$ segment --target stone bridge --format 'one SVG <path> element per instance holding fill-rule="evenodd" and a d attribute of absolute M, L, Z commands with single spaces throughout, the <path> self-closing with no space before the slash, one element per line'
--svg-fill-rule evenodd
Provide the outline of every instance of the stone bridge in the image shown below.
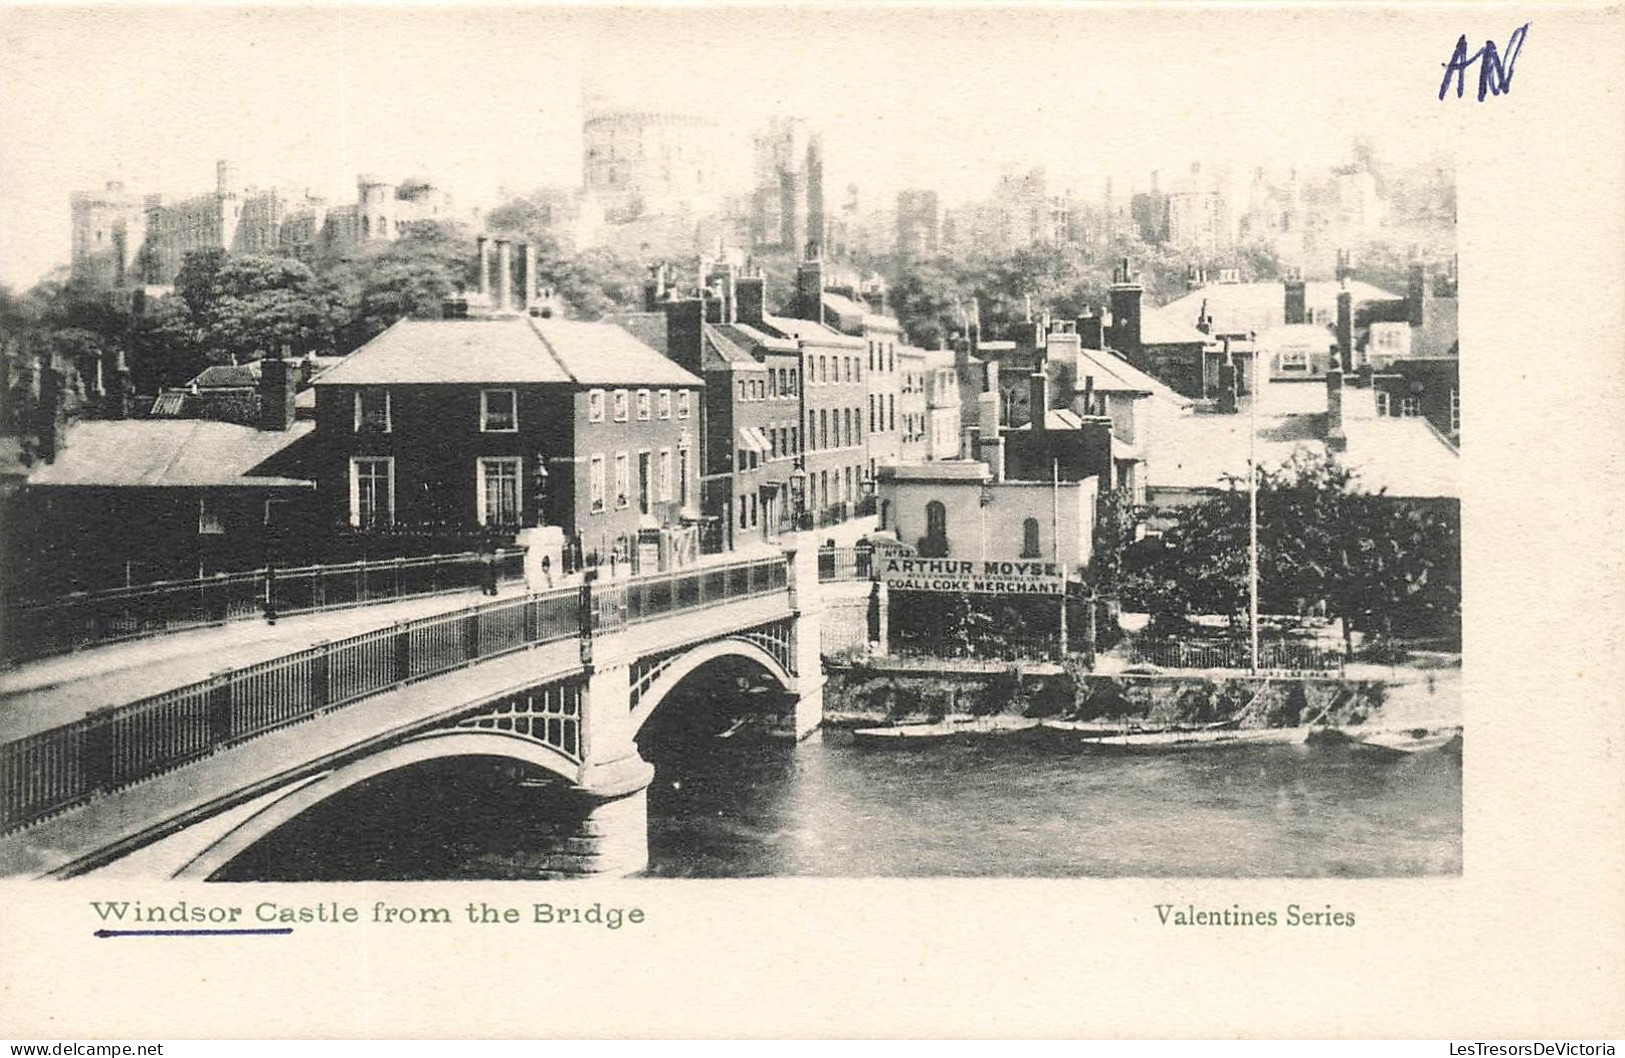
<path fill-rule="evenodd" d="M 538 860 L 543 876 L 627 874 L 647 864 L 646 792 L 654 770 L 639 754 L 634 736 L 683 678 L 722 658 L 745 659 L 783 689 L 772 701 L 774 730 L 797 739 L 811 733 L 822 719 L 817 553 L 809 546 L 778 555 L 519 597 L 392 626 L 239 669 L 0 745 L 0 874 L 60 878 L 90 874 L 208 879 L 295 817 L 360 783 L 409 766 L 446 758 L 500 758 L 521 778 L 549 790 L 547 842 Z"/>

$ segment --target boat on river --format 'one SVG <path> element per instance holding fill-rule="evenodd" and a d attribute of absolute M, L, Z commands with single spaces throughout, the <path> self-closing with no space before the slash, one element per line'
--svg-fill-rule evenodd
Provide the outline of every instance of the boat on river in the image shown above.
<path fill-rule="evenodd" d="M 909 741 L 927 741 L 969 736 L 1000 735 L 1037 728 L 1039 721 L 1017 717 L 996 716 L 946 720 L 936 722 L 908 723 L 856 729 L 852 731 L 854 742 L 860 744 L 896 744 Z"/>
<path fill-rule="evenodd" d="M 1460 752 L 1462 744 L 1462 730 L 1461 726 L 1386 728 L 1362 733 L 1356 729 L 1350 732 L 1359 745 L 1395 753 L 1416 754 L 1440 750 Z"/>

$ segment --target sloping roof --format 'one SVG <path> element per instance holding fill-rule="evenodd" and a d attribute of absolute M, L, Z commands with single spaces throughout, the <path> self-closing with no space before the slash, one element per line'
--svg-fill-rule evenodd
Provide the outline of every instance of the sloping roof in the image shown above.
<path fill-rule="evenodd" d="M 498 319 L 452 320 L 401 320 L 315 380 L 315 385 L 549 383 L 599 386 L 648 385 L 698 386 L 702 381 L 616 325 L 529 317 Z"/>
<path fill-rule="evenodd" d="M 1141 345 L 1199 344 L 1204 346 L 1211 340 L 1209 336 L 1198 330 L 1193 326 L 1152 311 L 1144 315 L 1141 322 Z"/>
<path fill-rule="evenodd" d="M 1193 403 L 1156 378 L 1137 368 L 1113 352 L 1093 349 L 1080 349 L 1077 353 L 1077 368 L 1075 386 L 1081 391 L 1086 377 L 1093 377 L 1095 390 L 1103 392 L 1132 392 L 1158 396 L 1183 406 L 1189 406 Z"/>
<path fill-rule="evenodd" d="M 764 314 L 763 321 L 766 325 L 788 337 L 823 345 L 837 345 L 858 348 L 866 347 L 863 339 L 845 335 L 821 323 L 782 316 Z"/>
<path fill-rule="evenodd" d="M 1385 489 L 1390 496 L 1415 498 L 1459 497 L 1459 457 L 1455 449 L 1437 436 L 1422 419 L 1367 418 L 1346 407 L 1343 428 L 1349 444 L 1336 458 L 1356 472 L 1358 486 L 1370 491 Z M 1154 488 L 1220 489 L 1227 474 L 1246 479 L 1250 445 L 1248 411 L 1231 414 L 1195 414 L 1167 417 L 1146 453 L 1149 485 Z M 1323 387 L 1295 387 L 1293 396 L 1320 393 L 1316 411 L 1291 410 L 1283 413 L 1259 411 L 1256 456 L 1260 466 L 1278 467 L 1301 448 L 1316 454 L 1326 453 Z"/>
<path fill-rule="evenodd" d="M 1213 333 L 1260 331 L 1285 323 L 1285 284 L 1278 281 L 1228 284 L 1210 284 L 1145 313 L 1142 320 L 1147 321 L 1154 316 L 1176 324 L 1194 326 L 1204 301 L 1213 320 Z M 1340 284 L 1330 281 L 1310 281 L 1305 284 L 1305 308 L 1334 311 Z M 1354 305 L 1375 301 L 1394 301 L 1398 296 L 1366 282 L 1350 279 L 1347 284 Z"/>
<path fill-rule="evenodd" d="M 248 426 L 205 420 L 109 420 L 79 422 L 68 429 L 66 446 L 53 463 L 36 468 L 27 481 L 31 487 L 166 487 L 273 486 L 310 487 L 309 481 L 269 474 L 257 475 L 254 470 L 312 432 L 314 422 L 296 422 L 288 431 L 262 431 Z"/>
<path fill-rule="evenodd" d="M 1321 351 L 1335 343 L 1337 338 L 1330 327 L 1314 324 L 1291 324 L 1277 326 L 1258 334 L 1256 345 L 1261 349 L 1274 350 L 1307 346 Z"/>
<path fill-rule="evenodd" d="M 757 368 L 763 366 L 756 358 L 733 341 L 730 336 L 715 325 L 705 324 L 703 330 L 708 370 L 713 366 L 710 361 L 715 358 L 716 366 L 724 369 Z"/>
<path fill-rule="evenodd" d="M 868 304 L 845 296 L 841 294 L 825 291 L 822 295 L 822 304 L 827 311 L 834 312 L 841 320 L 844 327 L 849 321 L 871 327 L 893 330 L 900 330 L 901 326 L 896 317 L 875 313 Z"/>
<path fill-rule="evenodd" d="M 214 365 L 206 368 L 187 384 L 204 388 L 252 388 L 257 386 L 260 375 L 258 361 L 250 364 L 238 365 Z"/>
<path fill-rule="evenodd" d="M 799 347 L 794 340 L 764 331 L 743 323 L 726 324 L 708 325 L 739 348 L 747 350 L 758 348 L 765 352 L 784 354 L 799 354 Z"/>

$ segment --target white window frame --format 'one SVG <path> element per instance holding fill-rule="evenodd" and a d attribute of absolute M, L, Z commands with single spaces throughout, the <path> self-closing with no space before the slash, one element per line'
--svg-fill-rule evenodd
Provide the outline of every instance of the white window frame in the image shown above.
<path fill-rule="evenodd" d="M 479 525 L 490 525 L 487 508 L 487 467 L 497 463 L 514 469 L 515 492 L 515 520 L 511 523 L 498 523 L 503 524 L 519 525 L 523 523 L 524 509 L 523 458 L 515 456 L 492 456 L 477 458 L 476 463 L 476 514 Z"/>
<path fill-rule="evenodd" d="M 1400 408 L 1400 417 L 1406 418 L 1421 417 L 1421 402 L 1419 397 L 1415 395 L 1406 395 L 1401 397 Z"/>
<path fill-rule="evenodd" d="M 615 453 L 615 478 L 614 483 L 617 494 L 615 509 L 620 510 L 627 509 L 630 505 L 630 472 L 629 453 L 625 451 Z"/>
<path fill-rule="evenodd" d="M 605 416 L 605 391 L 601 389 L 594 389 L 589 391 L 589 398 L 588 421 L 592 423 L 603 423 Z"/>
<path fill-rule="evenodd" d="M 686 389 L 678 391 L 678 397 L 677 418 L 682 419 L 687 419 L 690 415 L 691 403 L 691 391 Z"/>
<path fill-rule="evenodd" d="M 384 414 L 383 429 L 377 432 L 392 433 L 392 395 L 388 389 L 379 387 L 360 387 L 355 391 L 353 401 L 353 432 L 358 433 L 363 432 L 363 397 L 365 393 L 370 391 L 382 393 L 384 400 Z"/>
<path fill-rule="evenodd" d="M 659 390 L 657 415 L 660 420 L 670 420 L 672 416 L 672 392 L 668 389 Z"/>
<path fill-rule="evenodd" d="M 627 422 L 629 418 L 629 407 L 630 399 L 628 390 L 618 389 L 613 392 L 613 418 L 615 422 Z"/>
<path fill-rule="evenodd" d="M 673 498 L 673 454 L 671 448 L 667 447 L 659 449 L 658 462 L 658 470 L 659 498 L 660 502 L 671 502 Z"/>
<path fill-rule="evenodd" d="M 1452 387 L 1449 392 L 1450 430 L 1452 434 L 1460 434 L 1460 397 L 1458 388 Z"/>
<path fill-rule="evenodd" d="M 607 484 L 606 475 L 607 471 L 605 457 L 600 453 L 596 453 L 591 456 L 589 474 L 589 512 L 594 514 L 606 512 L 607 508 Z"/>
<path fill-rule="evenodd" d="M 361 528 L 359 473 L 361 463 L 385 463 L 387 477 L 388 515 L 383 524 L 392 526 L 395 521 L 395 461 L 393 457 L 385 456 L 352 456 L 349 463 L 350 525 Z"/>
<path fill-rule="evenodd" d="M 513 389 L 482 389 L 480 396 L 480 432 L 507 433 L 517 433 L 519 429 L 517 391 Z M 493 427 L 490 423 L 489 396 L 498 393 L 507 393 L 510 399 L 512 412 L 511 425 Z"/>
<path fill-rule="evenodd" d="M 1378 390 L 1375 394 L 1375 403 L 1377 416 L 1382 417 L 1386 417 L 1390 415 L 1390 400 L 1389 393 L 1384 390 Z"/>
<path fill-rule="evenodd" d="M 638 389 L 637 394 L 637 418 L 640 422 L 652 420 L 652 398 L 650 389 Z"/>

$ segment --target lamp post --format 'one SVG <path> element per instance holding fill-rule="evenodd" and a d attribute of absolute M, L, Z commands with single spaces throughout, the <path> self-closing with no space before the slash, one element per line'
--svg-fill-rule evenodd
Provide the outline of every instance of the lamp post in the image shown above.
<path fill-rule="evenodd" d="M 1259 666 L 1259 602 L 1258 598 L 1259 572 L 1257 454 L 1256 455 L 1258 393 L 1255 385 L 1254 392 L 1249 395 L 1249 614 L 1250 636 L 1250 674 L 1257 677 Z"/>
<path fill-rule="evenodd" d="M 791 501 L 793 512 L 794 530 L 799 531 L 803 529 L 806 515 L 806 491 L 808 475 L 802 458 L 798 456 L 790 476 Z"/>

